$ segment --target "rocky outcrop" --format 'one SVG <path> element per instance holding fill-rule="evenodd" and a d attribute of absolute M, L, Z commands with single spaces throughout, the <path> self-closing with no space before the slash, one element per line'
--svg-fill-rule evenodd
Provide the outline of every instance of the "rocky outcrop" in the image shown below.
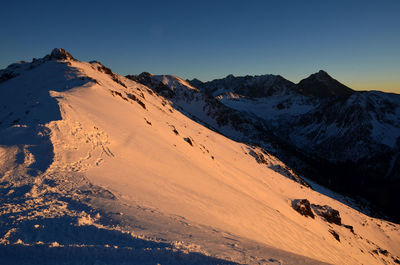
<path fill-rule="evenodd" d="M 320 205 L 312 204 L 306 199 L 296 199 L 292 201 L 292 208 L 301 214 L 305 216 L 309 216 L 313 218 L 315 217 L 315 214 L 321 217 L 326 221 L 332 224 L 341 225 L 342 225 L 341 219 L 339 211 L 334 209 L 331 207 L 327 205 Z M 352 230 L 352 226 L 345 226 L 346 228 L 351 227 L 351 231 Z"/>
<path fill-rule="evenodd" d="M 101 63 L 97 61 L 91 61 L 92 66 L 98 70 L 98 71 L 106 74 L 109 75 L 112 80 L 118 84 L 126 88 L 127 86 L 120 80 L 116 74 L 114 74 L 110 68 L 108 68 Z"/>
<path fill-rule="evenodd" d="M 261 148 L 256 149 L 248 151 L 250 155 L 254 157 L 257 162 L 257 163 L 266 165 L 271 169 L 280 174 L 306 187 L 311 188 L 311 186 L 302 178 L 297 174 L 290 168 L 283 164 L 282 165 L 278 164 L 271 163 L 267 158 L 271 156 L 266 151 Z M 256 151 L 259 150 L 261 151 Z"/>
<path fill-rule="evenodd" d="M 150 88 L 160 95 L 169 99 L 173 98 L 175 96 L 175 92 L 169 87 L 158 80 L 155 80 L 153 75 L 151 73 L 145 72 L 140 73 L 142 74 L 136 75 L 130 75 L 124 76 L 127 78 L 144 85 Z"/>
<path fill-rule="evenodd" d="M 193 139 L 190 137 L 185 137 L 184 139 L 189 145 L 193 146 Z"/>
<path fill-rule="evenodd" d="M 331 229 L 329 231 L 335 239 L 339 242 L 340 242 L 340 236 L 339 235 L 335 230 Z"/>
<path fill-rule="evenodd" d="M 8 71 L 2 70 L 4 71 L 0 71 L 0 83 L 4 82 L 17 76 L 18 76 L 18 74 L 10 71 Z"/>
<path fill-rule="evenodd" d="M 308 217 L 315 218 L 315 216 L 311 208 L 311 206 L 310 202 L 306 199 L 296 199 L 292 201 L 292 208 L 298 212 L 302 215 Z"/>
<path fill-rule="evenodd" d="M 49 59 L 60 60 L 72 60 L 76 61 L 76 60 L 72 55 L 62 48 L 56 48 L 54 49 L 53 49 L 50 55 L 47 55 Z"/>
<path fill-rule="evenodd" d="M 312 204 L 311 207 L 318 216 L 320 216 L 326 220 L 327 222 L 339 225 L 341 225 L 341 219 L 339 211 L 336 210 L 327 205 L 322 206 L 320 205 Z"/>

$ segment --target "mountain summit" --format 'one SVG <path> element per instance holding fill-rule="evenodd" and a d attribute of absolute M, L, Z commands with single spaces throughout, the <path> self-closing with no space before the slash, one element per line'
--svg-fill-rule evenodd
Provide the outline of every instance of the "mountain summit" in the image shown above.
<path fill-rule="evenodd" d="M 72 55 L 62 48 L 54 48 L 49 56 L 49 58 L 53 59 L 66 60 L 76 60 Z"/>
<path fill-rule="evenodd" d="M 322 98 L 331 97 L 346 97 L 352 95 L 355 91 L 344 85 L 335 79 L 330 76 L 326 71 L 320 70 L 319 72 L 315 73 L 304 79 L 299 82 L 297 86 L 298 86 L 299 92 L 307 96 L 314 96 Z"/>

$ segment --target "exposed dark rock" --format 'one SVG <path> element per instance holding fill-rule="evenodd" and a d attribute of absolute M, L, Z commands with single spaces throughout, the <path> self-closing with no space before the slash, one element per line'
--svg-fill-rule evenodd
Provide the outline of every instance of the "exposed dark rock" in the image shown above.
<path fill-rule="evenodd" d="M 123 99 L 123 100 L 128 101 L 128 98 L 124 97 L 121 92 L 113 90 L 110 90 L 111 94 L 114 96 L 118 96 Z"/>
<path fill-rule="evenodd" d="M 349 225 L 342 224 L 342 226 L 348 229 L 354 234 L 355 234 L 353 226 Z"/>
<path fill-rule="evenodd" d="M 146 122 L 148 125 L 152 125 L 152 123 L 145 118 L 144 118 Z"/>
<path fill-rule="evenodd" d="M 91 61 L 90 63 L 93 65 L 97 65 L 97 70 L 106 74 L 110 76 L 113 81 L 117 83 L 126 88 L 127 86 L 119 79 L 117 75 L 113 73 L 111 69 L 104 66 L 104 65 L 97 61 Z"/>
<path fill-rule="evenodd" d="M 152 81 L 152 79 L 151 79 L 153 75 L 147 72 L 142 72 L 141 74 L 137 75 L 126 75 L 125 77 L 139 83 L 144 84 L 150 84 Z"/>
<path fill-rule="evenodd" d="M 298 212 L 302 215 L 308 217 L 308 216 L 314 219 L 315 217 L 315 216 L 311 208 L 310 202 L 306 199 L 296 199 L 292 201 L 292 208 Z"/>
<path fill-rule="evenodd" d="M 255 150 L 251 150 L 250 149 L 249 154 L 254 157 L 259 164 L 264 164 L 268 166 L 269 168 L 282 175 L 287 177 L 292 180 L 299 183 L 304 186 L 307 187 L 311 188 L 311 186 L 292 170 L 290 168 L 286 166 L 282 166 L 278 164 L 276 165 L 269 163 L 265 156 L 269 156 L 268 152 L 263 151 L 264 153 L 253 151 Z"/>
<path fill-rule="evenodd" d="M 192 147 L 193 145 L 193 143 L 191 138 L 189 137 L 185 137 L 184 140 L 190 144 Z"/>
<path fill-rule="evenodd" d="M 249 154 L 254 157 L 257 162 L 257 163 L 262 164 L 267 164 L 268 166 L 268 163 L 266 159 L 265 159 L 263 154 L 261 153 L 256 152 L 252 150 L 250 150 Z"/>
<path fill-rule="evenodd" d="M 185 80 L 188 82 L 193 86 L 198 88 L 202 87 L 202 86 L 204 83 L 196 78 L 195 78 L 191 80 Z"/>
<path fill-rule="evenodd" d="M 315 213 L 320 216 L 324 218 L 327 222 L 332 223 L 339 225 L 341 225 L 341 218 L 339 213 L 340 212 L 336 210 L 327 205 L 322 206 L 320 205 L 312 204 L 311 206 Z"/>
<path fill-rule="evenodd" d="M 332 229 L 329 230 L 329 231 L 338 242 L 340 242 L 340 238 L 338 233 L 337 235 L 337 232 Z"/>
<path fill-rule="evenodd" d="M 61 48 L 54 48 L 48 58 L 50 59 L 61 60 L 72 60 L 76 61 L 76 59 L 69 53 L 65 50 Z"/>
<path fill-rule="evenodd" d="M 156 81 L 152 79 L 153 75 L 147 72 L 144 72 L 138 75 L 126 75 L 125 77 L 139 83 L 147 86 L 162 96 L 167 98 L 171 98 L 175 96 L 175 92 L 166 85 L 159 81 L 155 82 Z"/>
<path fill-rule="evenodd" d="M 380 248 L 376 249 L 378 250 L 380 254 L 387 256 L 389 255 L 389 252 L 386 250 Z"/>
<path fill-rule="evenodd" d="M 18 76 L 18 74 L 10 71 L 10 72 L 6 70 L 4 70 L 4 74 L 3 72 L 2 74 L 0 70 L 0 83 L 4 82 L 17 76 Z"/>
<path fill-rule="evenodd" d="M 292 170 L 288 167 L 284 165 L 285 166 L 282 166 L 278 164 L 279 165 L 271 165 L 270 168 L 276 172 L 281 174 L 298 183 L 306 187 L 311 188 L 311 186 L 303 179 Z"/>
<path fill-rule="evenodd" d="M 139 99 L 133 94 L 127 93 L 127 97 L 132 100 L 133 100 L 139 104 L 143 109 L 146 109 L 146 105 Z"/>

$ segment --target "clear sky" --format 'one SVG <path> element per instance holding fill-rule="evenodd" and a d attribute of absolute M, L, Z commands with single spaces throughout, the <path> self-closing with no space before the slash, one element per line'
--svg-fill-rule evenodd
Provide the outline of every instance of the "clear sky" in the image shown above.
<path fill-rule="evenodd" d="M 323 68 L 335 78 L 354 89 L 363 90 L 373 89 L 400 93 L 400 0 L 342 0 L 317 0 L 211 1 L 205 0 L 187 1 L 83 1 L 32 1 L 3 1 L 0 6 L 0 69 L 16 61 L 42 57 L 56 47 L 63 47 L 79 60 L 98 60 L 119 74 L 135 74 L 146 71 L 158 74 L 171 74 L 190 79 L 196 77 L 204 81 L 223 77 L 231 73 L 235 75 L 278 73 L 294 83 Z"/>

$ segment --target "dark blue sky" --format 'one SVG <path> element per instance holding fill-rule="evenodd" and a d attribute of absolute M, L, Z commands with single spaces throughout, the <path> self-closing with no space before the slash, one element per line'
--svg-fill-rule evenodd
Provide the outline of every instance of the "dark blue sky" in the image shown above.
<path fill-rule="evenodd" d="M 109 1 L 3 1 L 0 8 L 0 68 L 5 68 L 8 64 L 21 60 L 30 60 L 34 57 L 42 57 L 56 47 L 63 47 L 79 60 L 98 60 L 116 72 L 124 75 L 147 71 L 158 74 L 173 74 L 185 78 L 196 77 L 204 81 L 226 76 L 231 73 L 236 75 L 278 73 L 295 82 L 322 68 L 339 80 L 356 89 L 373 89 L 400 92 L 400 0 L 385 1 L 325 0 L 311 1 L 289 0 L 263 1 Z"/>

